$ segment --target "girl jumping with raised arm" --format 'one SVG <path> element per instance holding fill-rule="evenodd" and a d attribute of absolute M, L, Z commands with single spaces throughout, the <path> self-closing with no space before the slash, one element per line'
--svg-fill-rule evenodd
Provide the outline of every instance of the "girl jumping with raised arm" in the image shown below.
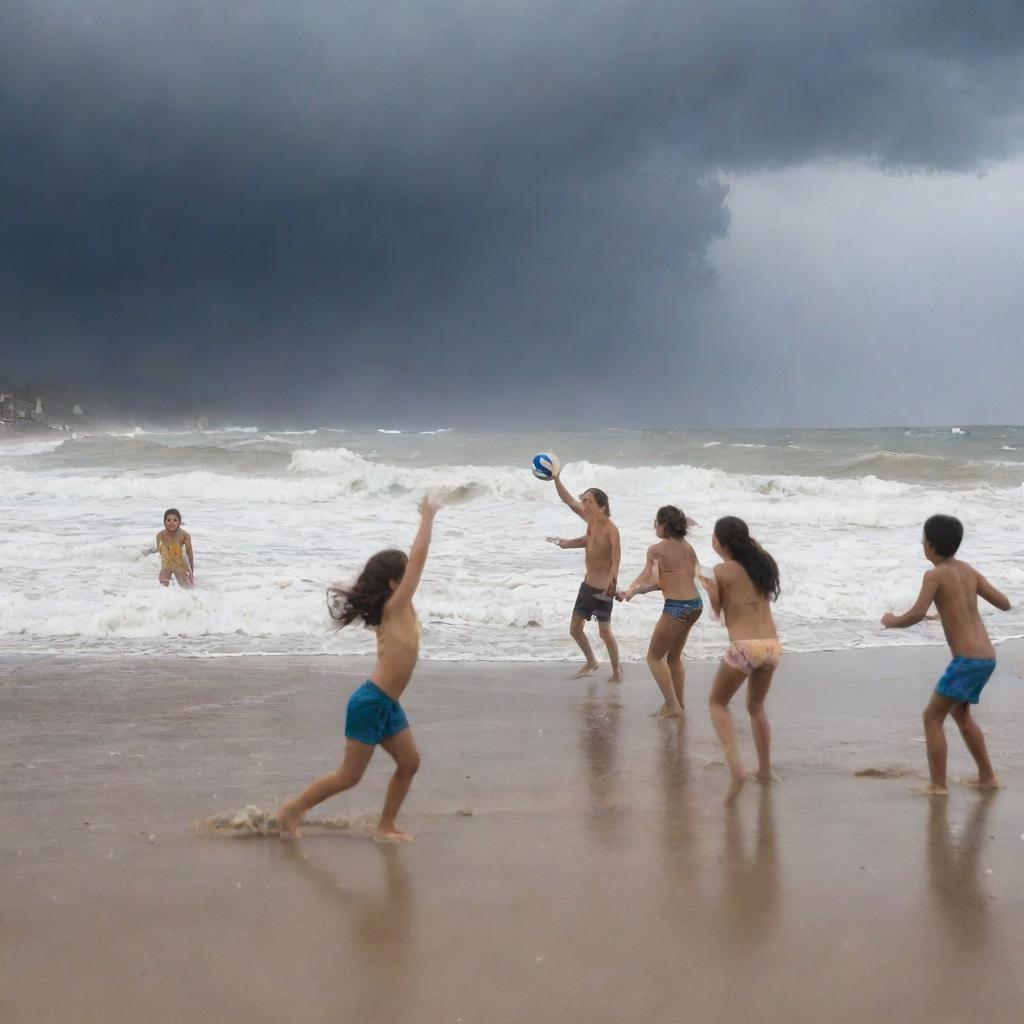
<path fill-rule="evenodd" d="M 709 704 L 712 723 L 724 749 L 731 776 L 726 802 L 732 802 L 742 787 L 746 774 L 739 754 L 735 730 L 728 704 L 743 682 L 749 678 L 747 704 L 758 761 L 757 778 L 765 783 L 774 779 L 770 763 L 770 726 L 764 710 L 764 703 L 781 655 L 781 647 L 769 604 L 780 595 L 779 572 L 775 560 L 751 536 L 744 520 L 729 516 L 716 521 L 713 536 L 713 549 L 724 561 L 714 568 L 714 580 L 704 579 L 715 616 L 724 611 L 730 644 L 721 661 L 712 686 Z"/>
<path fill-rule="evenodd" d="M 371 557 L 351 590 L 330 592 L 330 613 L 344 626 L 358 620 L 377 632 L 377 658 L 372 677 L 355 691 L 348 701 L 345 725 L 346 746 L 341 767 L 313 782 L 298 796 L 281 805 L 279 812 L 281 838 L 300 837 L 303 816 L 308 810 L 327 799 L 358 784 L 378 744 L 393 758 L 397 766 L 390 782 L 374 837 L 379 840 L 412 841 L 412 836 L 398 828 L 394 822 L 421 761 L 400 700 L 419 658 L 420 629 L 412 601 L 426 562 L 437 505 L 427 496 L 420 505 L 421 522 L 409 554 L 391 548 Z"/>
<path fill-rule="evenodd" d="M 621 596 L 623 600 L 630 601 L 636 594 L 661 589 L 664 599 L 662 613 L 653 631 L 646 658 L 649 669 L 663 695 L 664 701 L 656 716 L 660 718 L 678 717 L 682 714 L 685 673 L 682 655 L 690 630 L 703 611 L 703 603 L 697 591 L 696 581 L 699 564 L 695 552 L 685 537 L 687 530 L 687 518 L 677 507 L 669 505 L 658 509 L 653 528 L 660 541 L 648 547 L 645 568 Z"/>

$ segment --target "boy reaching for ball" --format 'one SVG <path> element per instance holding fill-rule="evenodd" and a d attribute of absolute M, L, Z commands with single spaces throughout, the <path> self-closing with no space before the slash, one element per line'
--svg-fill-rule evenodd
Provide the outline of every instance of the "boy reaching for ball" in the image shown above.
<path fill-rule="evenodd" d="M 583 492 L 578 500 L 561 484 L 560 469 L 553 475 L 559 498 L 587 523 L 585 535 L 573 539 L 547 538 L 561 548 L 585 548 L 586 577 L 580 587 L 571 618 L 570 634 L 583 652 L 586 662 L 575 674 L 576 679 L 594 672 L 599 666 L 585 632 L 585 623 L 592 617 L 597 620 L 600 635 L 606 647 L 612 671 L 609 682 L 622 682 L 618 647 L 609 625 L 615 596 L 620 559 L 620 544 L 619 531 L 611 519 L 608 496 L 599 488 L 590 488 Z"/>

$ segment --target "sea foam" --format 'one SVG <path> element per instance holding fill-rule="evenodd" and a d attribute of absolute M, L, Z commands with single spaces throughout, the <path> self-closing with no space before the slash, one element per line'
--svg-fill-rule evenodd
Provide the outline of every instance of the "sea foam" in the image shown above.
<path fill-rule="evenodd" d="M 509 465 L 504 440 L 457 435 L 462 464 L 437 464 L 426 447 L 453 443 L 433 436 L 346 435 L 344 447 L 324 431 L 300 439 L 254 436 L 247 455 L 229 435 L 212 445 L 207 437 L 92 438 L 23 451 L 0 450 L 0 506 L 6 523 L 0 542 L 0 650 L 155 651 L 207 657 L 240 653 L 371 655 L 373 635 L 359 628 L 336 630 L 326 616 L 327 583 L 353 578 L 373 551 L 411 543 L 423 492 L 446 495 L 451 503 L 437 518 L 430 558 L 417 599 L 426 658 L 541 661 L 578 658 L 566 626 L 584 567 L 581 551 L 553 549 L 544 537 L 581 535 L 584 525 L 558 501 L 552 486 L 534 479 L 527 465 L 533 442 L 522 441 L 523 465 Z M 779 447 L 758 453 L 760 472 L 739 472 L 711 464 L 580 461 L 568 464 L 562 478 L 575 493 L 595 484 L 607 490 L 622 537 L 621 583 L 628 583 L 642 566 L 656 508 L 674 502 L 699 523 L 689 534 L 703 565 L 715 564 L 709 533 L 718 515 L 741 515 L 778 560 L 783 578 L 776 619 L 788 650 L 942 641 L 937 623 L 888 633 L 877 626 L 883 610 L 911 604 L 926 564 L 920 553 L 921 523 L 937 510 L 959 515 L 969 527 L 964 554 L 1010 593 L 1024 591 L 1024 548 L 1016 541 L 1024 498 L 1023 472 L 1002 466 L 1010 485 L 995 485 L 984 467 L 945 483 L 919 479 L 920 468 L 932 460 L 894 451 L 836 452 L 832 476 L 770 471 L 785 460 Z M 158 587 L 153 539 L 168 504 L 181 508 L 196 545 L 196 591 Z M 615 606 L 613 625 L 626 659 L 641 659 L 661 608 L 656 594 Z M 690 636 L 689 657 L 715 657 L 724 646 L 725 633 L 706 616 Z M 996 637 L 1024 633 L 1024 621 L 1017 601 L 1013 613 L 985 615 Z M 646 439 L 618 432 L 605 443 L 648 450 Z M 883 478 L 879 461 L 910 466 L 905 479 Z M 716 446 L 707 458 L 734 458 Z M 687 451 L 703 451 L 700 438 Z"/>

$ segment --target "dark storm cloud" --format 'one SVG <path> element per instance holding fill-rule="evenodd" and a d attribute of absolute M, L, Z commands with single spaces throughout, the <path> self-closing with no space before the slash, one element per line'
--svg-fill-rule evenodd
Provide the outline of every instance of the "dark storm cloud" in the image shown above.
<path fill-rule="evenodd" d="M 1024 122 L 1024 5 L 1008 1 L 970 10 L 952 2 L 809 5 L 801 3 L 390 4 L 142 3 L 27 3 L 8 5 L 0 46 L 0 294 L 15 372 L 85 374 L 138 396 L 153 381 L 229 409 L 267 403 L 283 412 L 309 414 L 309 401 L 325 416 L 474 418 L 572 415 L 591 406 L 590 422 L 627 419 L 637 399 L 664 384 L 668 353 L 686 352 L 688 295 L 701 285 L 708 245 L 728 232 L 727 194 L 715 175 L 832 157 L 923 169 L 973 169 L 1017 151 Z"/>

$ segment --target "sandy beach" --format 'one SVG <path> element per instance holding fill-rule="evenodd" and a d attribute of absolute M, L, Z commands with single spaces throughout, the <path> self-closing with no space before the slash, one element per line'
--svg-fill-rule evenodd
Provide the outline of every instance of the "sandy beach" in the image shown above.
<path fill-rule="evenodd" d="M 313 812 L 335 824 L 296 843 L 196 834 L 195 821 L 252 804 L 267 810 L 333 765 L 341 745 L 345 698 L 367 670 L 364 661 L 329 658 L 138 659 L 6 657 L 0 664 L 3 938 L 0 1013 L 6 1024 L 53 1022 L 327 1021 L 368 1022 L 670 1021 L 1017 1021 L 1024 994 L 1018 963 L 1024 932 L 1024 642 L 1007 642 L 978 715 L 1006 789 L 988 798 L 955 785 L 946 801 L 911 795 L 926 770 L 918 715 L 948 656 L 939 646 L 789 655 L 769 700 L 779 784 L 748 784 L 731 810 L 720 804 L 727 782 L 705 710 L 713 663 L 689 665 L 685 723 L 655 721 L 656 691 L 643 665 L 629 664 L 624 685 L 569 680 L 570 665 L 421 663 L 405 702 L 424 759 L 401 822 L 418 837 L 412 846 L 381 846 L 367 838 L 390 768 L 379 752 L 361 785 Z M 951 779 L 973 768 L 950 722 Z M 753 756 L 741 704 L 737 709 L 748 760 Z M 892 778 L 856 777 L 865 769 L 885 770 Z"/>

